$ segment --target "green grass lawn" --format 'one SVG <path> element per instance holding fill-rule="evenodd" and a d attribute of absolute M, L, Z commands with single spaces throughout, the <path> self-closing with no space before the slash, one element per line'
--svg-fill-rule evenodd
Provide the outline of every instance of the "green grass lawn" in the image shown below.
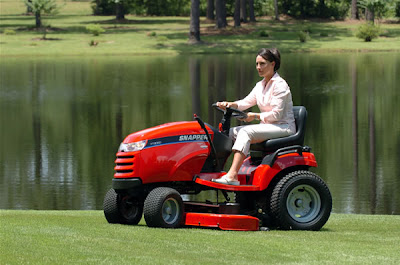
<path fill-rule="evenodd" d="M 0 210 L 0 239 L 1 247 L 0 264 L 192 264 L 315 264 L 397 264 L 400 259 L 399 245 L 400 233 L 400 216 L 334 214 L 320 232 L 301 231 L 237 232 L 197 228 L 170 229 L 148 228 L 143 221 L 137 226 L 115 225 L 108 224 L 101 211 L 34 211 Z"/>
<path fill-rule="evenodd" d="M 0 56 L 87 55 L 157 55 L 197 53 L 253 53 L 261 47 L 278 47 L 281 51 L 290 52 L 330 52 L 353 51 L 400 51 L 400 24 L 394 21 L 380 24 L 382 32 L 381 37 L 368 43 L 355 37 L 354 32 L 362 22 L 342 21 L 314 21 L 284 20 L 277 22 L 269 18 L 258 18 L 258 23 L 244 24 L 239 28 L 234 28 L 232 18 L 228 18 L 228 27 L 223 30 L 216 30 L 213 25 L 201 18 L 201 38 L 204 44 L 198 45 L 188 45 L 189 23 L 189 17 L 149 17 L 127 16 L 125 21 L 116 22 L 113 16 L 91 16 L 90 2 L 58 1 L 62 7 L 58 15 L 42 17 L 44 24 L 51 27 L 46 36 L 49 40 L 42 40 L 43 32 L 34 29 L 34 16 L 25 15 L 26 9 L 22 1 L 0 0 Z M 99 24 L 107 31 L 96 38 L 87 32 L 85 27 L 90 24 Z M 309 32 L 308 40 L 304 43 L 300 42 L 298 34 L 301 30 Z M 268 37 L 260 37 L 260 31 L 268 32 Z M 14 35 L 4 32 L 14 30 Z M 95 42 L 96 46 L 90 46 L 89 42 Z"/>

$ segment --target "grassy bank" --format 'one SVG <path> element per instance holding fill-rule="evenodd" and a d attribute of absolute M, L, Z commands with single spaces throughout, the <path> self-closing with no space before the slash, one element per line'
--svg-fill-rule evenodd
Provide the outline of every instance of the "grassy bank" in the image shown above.
<path fill-rule="evenodd" d="M 50 27 L 46 36 L 47 40 L 42 40 L 43 32 L 34 28 L 34 16 L 24 14 L 26 9 L 22 1 L 0 0 L 0 42 L 1 56 L 86 55 L 138 55 L 203 53 L 240 53 L 253 52 L 261 47 L 274 46 L 286 52 L 329 52 L 352 51 L 400 51 L 400 23 L 393 21 L 379 23 L 382 31 L 381 37 L 368 43 L 356 38 L 354 32 L 362 22 L 348 21 L 302 21 L 286 19 L 277 22 L 269 18 L 258 18 L 257 23 L 244 24 L 239 28 L 232 27 L 234 21 L 228 20 L 229 26 L 223 30 L 216 30 L 214 24 L 201 19 L 201 38 L 204 44 L 198 45 L 188 45 L 189 17 L 149 17 L 127 16 L 125 21 L 115 21 L 113 16 L 91 16 L 90 2 L 60 1 L 61 9 L 59 14 L 54 16 L 43 16 L 43 23 Z M 86 26 L 90 24 L 98 24 L 107 31 L 97 37 L 87 33 Z M 308 31 L 308 38 L 306 42 L 300 42 L 298 35 L 300 31 Z"/>
<path fill-rule="evenodd" d="M 341 214 L 333 214 L 323 230 L 318 232 L 298 231 L 238 232 L 194 228 L 176 229 L 162 229 L 148 228 L 143 221 L 137 226 L 111 225 L 107 223 L 101 211 L 24 211 L 0 210 L 0 239 L 1 247 L 0 264 L 156 264 L 272 264 L 283 263 L 306 264 L 398 264 L 400 257 L 398 250 L 400 216 L 345 215 Z"/>

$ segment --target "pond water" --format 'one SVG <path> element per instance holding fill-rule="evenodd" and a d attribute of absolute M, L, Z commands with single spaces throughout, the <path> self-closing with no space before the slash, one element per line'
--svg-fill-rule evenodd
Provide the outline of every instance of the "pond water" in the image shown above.
<path fill-rule="evenodd" d="M 0 209 L 102 209 L 103 196 L 111 186 L 115 155 L 120 142 L 131 132 L 171 121 L 192 120 L 195 112 L 207 122 L 216 125 L 220 117 L 210 105 L 219 100 L 234 100 L 246 96 L 259 79 L 255 71 L 255 55 L 235 55 L 205 56 L 196 56 L 159 57 L 155 56 L 131 57 L 13 58 L 3 58 L 0 65 Z M 333 197 L 333 211 L 337 213 L 400 214 L 400 97 L 400 53 L 341 53 L 337 54 L 282 54 L 282 65 L 279 72 L 287 81 L 291 88 L 295 105 L 305 105 L 308 111 L 307 129 L 305 143 L 312 147 L 319 165 L 314 171 L 327 182 Z"/>

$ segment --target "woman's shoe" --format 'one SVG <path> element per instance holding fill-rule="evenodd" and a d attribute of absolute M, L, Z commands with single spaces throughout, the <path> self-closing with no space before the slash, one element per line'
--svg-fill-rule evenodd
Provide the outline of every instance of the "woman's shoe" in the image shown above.
<path fill-rule="evenodd" d="M 212 181 L 218 183 L 228 185 L 240 185 L 240 182 L 235 180 L 228 180 L 224 177 L 226 176 L 222 176 L 221 178 L 217 179 L 212 179 Z"/>

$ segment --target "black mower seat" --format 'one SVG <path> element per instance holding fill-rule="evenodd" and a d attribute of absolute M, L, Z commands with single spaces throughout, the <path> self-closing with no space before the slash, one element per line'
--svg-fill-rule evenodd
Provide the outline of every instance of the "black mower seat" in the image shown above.
<path fill-rule="evenodd" d="M 294 106 L 293 109 L 295 119 L 296 129 L 296 134 L 289 136 L 280 138 L 270 139 L 260 143 L 250 145 L 250 150 L 253 151 L 272 152 L 280 148 L 289 146 L 298 145 L 303 146 L 304 142 L 305 132 L 305 128 L 307 116 L 307 109 L 303 106 Z"/>

